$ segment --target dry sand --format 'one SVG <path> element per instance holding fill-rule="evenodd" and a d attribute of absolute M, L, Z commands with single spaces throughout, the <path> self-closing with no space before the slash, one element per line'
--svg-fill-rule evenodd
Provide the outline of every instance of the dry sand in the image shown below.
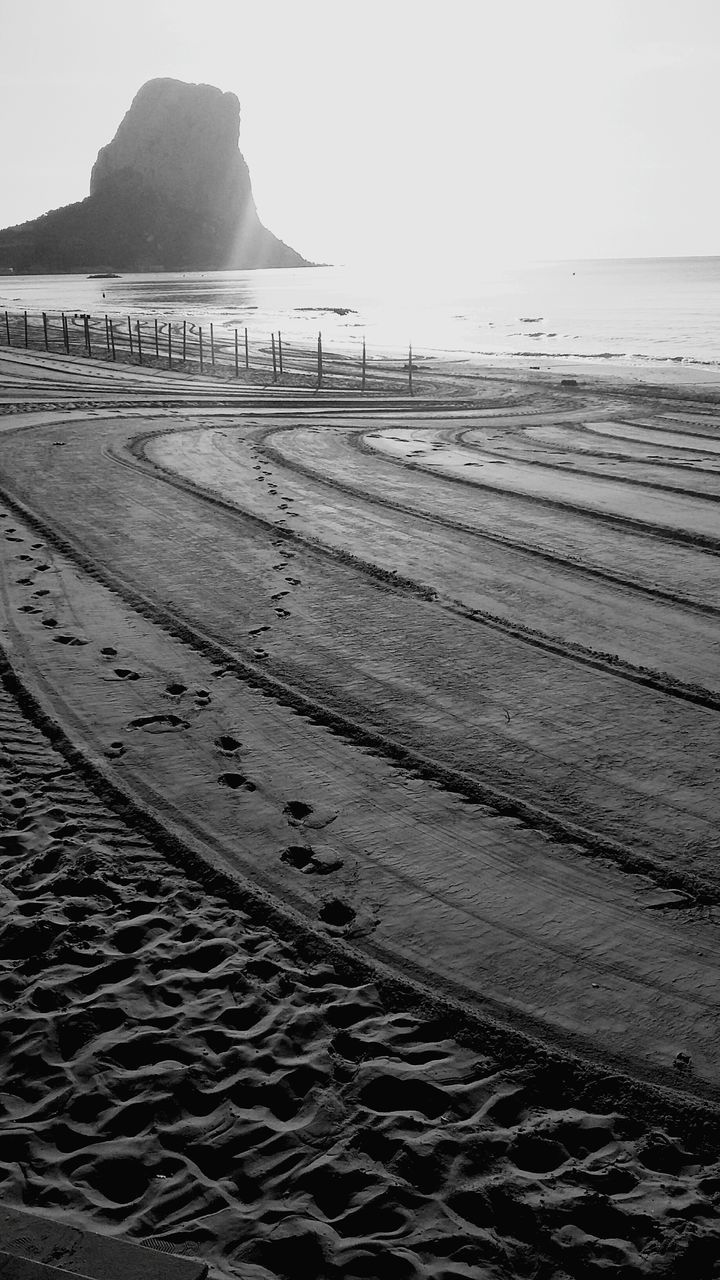
<path fill-rule="evenodd" d="M 595 384 L 563 390 L 558 377 L 482 378 L 468 369 L 433 369 L 412 402 L 388 394 L 247 387 L 56 356 L 0 351 L 0 590 L 3 614 L 0 705 L 0 1036 L 0 1197 L 81 1225 L 206 1258 L 215 1277 L 454 1277 L 716 1276 L 720 1245 L 718 919 L 720 519 L 720 410 L 697 392 Z"/>

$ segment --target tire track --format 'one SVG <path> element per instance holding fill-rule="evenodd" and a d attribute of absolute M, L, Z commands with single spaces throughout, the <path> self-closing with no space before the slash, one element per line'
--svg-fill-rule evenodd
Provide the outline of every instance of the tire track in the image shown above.
<path fill-rule="evenodd" d="M 287 425 L 269 427 L 260 437 L 267 456 L 280 466 L 314 481 L 330 489 L 356 497 L 370 504 L 396 511 L 475 537 L 479 540 L 511 549 L 584 577 L 595 578 L 651 598 L 707 615 L 720 616 L 720 607 L 644 584 L 638 581 L 557 553 L 446 516 L 436 511 L 431 514 L 416 506 L 369 491 L 358 485 L 329 476 L 318 468 L 289 456 L 272 443 L 273 437 L 287 433 Z M 426 469 L 423 473 L 437 482 L 454 481 L 456 477 L 445 477 Z M 506 497 L 533 502 L 522 495 L 507 492 Z M 580 514 L 592 519 L 592 514 L 583 508 Z M 383 460 L 395 466 L 401 465 L 384 456 Z M 348 431 L 348 438 L 353 444 L 353 438 Z M 363 428 L 356 435 L 362 436 Z M 406 464 L 410 470 L 414 464 Z"/>
<path fill-rule="evenodd" d="M 476 624 L 490 628 L 546 652 L 555 654 L 642 686 L 655 688 L 663 694 L 720 711 L 720 696 L 704 686 L 685 682 L 666 673 L 632 665 L 615 655 L 602 653 L 577 643 L 565 642 L 549 634 L 455 600 L 449 601 L 439 598 L 433 588 L 416 580 L 385 569 L 373 562 L 334 547 L 309 534 L 290 529 L 282 532 L 289 541 L 346 565 L 371 578 L 414 595 L 419 599 L 433 601 L 441 608 Z M 173 488 L 201 497 L 217 508 L 263 527 L 269 532 L 278 533 L 278 525 L 272 520 L 240 508 L 208 487 L 179 475 L 156 460 L 147 458 L 146 445 L 153 440 L 177 433 L 172 428 L 151 432 L 130 439 L 127 448 L 136 460 L 137 469 L 158 477 Z M 456 530 L 472 534 L 472 530 L 455 522 L 418 513 L 408 506 L 378 500 L 377 504 Z M 639 587 L 639 593 L 677 605 L 678 600 L 663 593 Z M 720 607 L 691 605 L 691 610 L 703 614 L 720 615 Z M 525 552 L 525 546 L 489 534 L 487 539 Z M 132 466 L 126 457 L 111 448 L 108 455 L 121 465 Z M 623 581 L 592 570 L 590 575 L 616 583 Z M 548 562 L 566 564 L 557 558 L 537 552 L 538 557 Z M 585 568 L 572 564 L 574 571 L 585 577 Z M 364 492 L 356 490 L 354 495 L 364 499 Z M 344 484 L 343 489 L 348 493 L 352 487 Z M 329 487 L 340 487 L 328 481 Z"/>

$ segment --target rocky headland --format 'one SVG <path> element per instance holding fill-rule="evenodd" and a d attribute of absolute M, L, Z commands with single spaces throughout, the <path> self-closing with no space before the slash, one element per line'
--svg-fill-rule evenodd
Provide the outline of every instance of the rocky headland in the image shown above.
<path fill-rule="evenodd" d="M 236 96 L 209 85 L 194 85 L 171 79 L 153 79 L 140 88 L 111 142 L 100 150 L 92 171 L 88 198 L 53 211 L 31 221 L 0 231 L 0 269 L 22 273 L 49 272 L 235 269 L 308 265 L 305 259 L 262 225 L 256 210 L 248 167 L 239 149 L 240 104 Z"/>

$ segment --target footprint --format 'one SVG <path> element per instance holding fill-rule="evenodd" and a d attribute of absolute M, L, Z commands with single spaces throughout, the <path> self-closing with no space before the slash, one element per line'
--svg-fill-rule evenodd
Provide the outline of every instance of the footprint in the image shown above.
<path fill-rule="evenodd" d="M 34 558 L 27 554 L 22 554 L 17 556 L 18 561 L 29 562 Z"/>
<path fill-rule="evenodd" d="M 207 706 L 211 701 L 211 695 L 208 690 L 201 689 L 196 691 L 196 706 Z"/>
<path fill-rule="evenodd" d="M 131 682 L 140 679 L 140 674 L 133 670 L 122 668 L 115 668 L 114 671 L 119 680 L 127 681 Z"/>
<path fill-rule="evenodd" d="M 36 572 L 44 572 L 50 570 L 50 565 L 44 563 L 40 563 L 35 566 Z"/>
<path fill-rule="evenodd" d="M 101 648 L 101 654 L 106 657 L 112 657 L 117 656 L 117 651 L 114 647 L 110 646 L 105 647 Z M 39 591 L 33 594 L 41 594 Z"/>
<path fill-rule="evenodd" d="M 227 754 L 232 754 L 238 751 L 242 746 L 241 742 L 229 734 L 219 736 L 215 741 L 215 744 L 218 749 Z"/>
<path fill-rule="evenodd" d="M 166 692 L 172 696 L 178 697 L 187 691 L 187 687 L 180 683 L 169 683 L 166 687 Z"/>
<path fill-rule="evenodd" d="M 241 774 L 229 772 L 219 775 L 218 780 L 219 785 L 233 790 L 240 789 L 244 789 L 254 793 L 256 786 Z"/>
<path fill-rule="evenodd" d="M 279 608 L 275 610 L 275 612 L 277 617 L 281 619 L 287 618 L 291 616 L 291 614 L 289 610 L 283 608 Z"/>
<path fill-rule="evenodd" d="M 49 589 L 38 589 L 32 593 L 34 597 L 39 598 L 48 596 L 50 593 Z M 30 581 L 28 579 L 28 584 Z"/>
<path fill-rule="evenodd" d="M 52 617 L 42 619 L 42 624 L 43 626 L 51 629 L 57 627 L 58 623 L 56 619 Z"/>
<path fill-rule="evenodd" d="M 88 644 L 87 639 L 62 634 L 64 635 L 59 635 L 53 636 L 53 641 L 68 646 L 82 646 Z"/>
<path fill-rule="evenodd" d="M 281 860 L 299 870 L 304 870 L 312 860 L 312 849 L 302 846 L 289 846 L 280 855 Z"/>
<path fill-rule="evenodd" d="M 36 614 L 40 612 L 39 608 L 30 604 L 28 604 L 19 607 L 18 611 L 25 613 Z"/>
<path fill-rule="evenodd" d="M 107 758 L 114 759 L 119 758 L 125 754 L 126 749 L 124 745 L 121 741 L 114 741 L 109 744 L 109 746 L 104 753 Z"/>
<path fill-rule="evenodd" d="M 160 714 L 152 716 L 139 717 L 131 721 L 128 727 L 132 729 L 143 729 L 155 733 L 167 732 L 189 728 L 189 722 L 173 714 Z"/>
<path fill-rule="evenodd" d="M 296 586 L 301 585 L 301 580 L 293 577 L 288 576 L 285 580 L 292 586 Z"/>
<path fill-rule="evenodd" d="M 24 538 L 6 533 L 5 536 L 7 541 L 11 542 L 22 543 L 25 541 Z"/>
<path fill-rule="evenodd" d="M 338 817 L 338 811 L 317 811 L 311 806 L 300 800 L 293 800 L 286 804 L 283 811 L 291 825 L 301 824 L 306 827 L 319 830 L 330 825 Z"/>
<path fill-rule="evenodd" d="M 327 901 L 319 911 L 319 918 L 326 924 L 332 927 L 339 928 L 347 927 L 356 918 L 356 913 L 353 908 L 339 898 L 334 898 Z"/>
<path fill-rule="evenodd" d="M 313 808 L 304 802 L 297 800 L 293 800 L 286 804 L 283 811 L 289 818 L 298 821 L 302 821 L 313 813 Z"/>
<path fill-rule="evenodd" d="M 289 594 L 288 590 L 283 590 L 276 593 L 271 596 L 271 600 L 274 602 L 280 600 Z"/>
<path fill-rule="evenodd" d="M 33 579 L 27 576 L 16 580 L 17 585 L 33 585 Z"/>
<path fill-rule="evenodd" d="M 252 652 L 254 657 L 260 660 L 268 658 L 269 656 L 268 652 L 262 649 L 254 649 Z"/>
<path fill-rule="evenodd" d="M 283 561 L 285 562 L 280 562 L 272 566 L 273 570 L 280 571 L 284 570 L 287 566 L 287 561 Z"/>
<path fill-rule="evenodd" d="M 262 625 L 252 629 L 248 633 L 249 635 L 254 636 L 258 635 L 264 632 L 271 630 L 270 625 Z"/>
<path fill-rule="evenodd" d="M 292 866 L 304 874 L 327 875 L 341 868 L 344 862 L 332 851 L 316 851 L 311 847 L 294 845 L 286 848 L 280 855 L 282 861 Z"/>

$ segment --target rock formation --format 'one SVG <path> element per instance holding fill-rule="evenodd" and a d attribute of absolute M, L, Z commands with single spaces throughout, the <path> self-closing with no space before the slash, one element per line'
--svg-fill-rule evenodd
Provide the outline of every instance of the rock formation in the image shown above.
<path fill-rule="evenodd" d="M 262 226 L 255 207 L 248 168 L 238 148 L 240 107 L 236 96 L 208 85 L 193 85 L 166 78 L 147 82 L 137 94 L 111 142 L 100 150 L 91 174 L 90 197 L 0 233 L 0 269 L 28 272 L 195 270 L 308 265 L 304 259 Z"/>

